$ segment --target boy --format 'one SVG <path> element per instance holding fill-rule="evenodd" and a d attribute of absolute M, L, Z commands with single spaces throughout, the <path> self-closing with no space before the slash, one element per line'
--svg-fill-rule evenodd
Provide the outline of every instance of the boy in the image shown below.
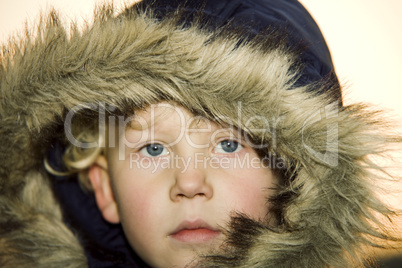
<path fill-rule="evenodd" d="M 1 78 L 1 116 L 0 263 L 4 266 L 69 267 L 133 267 L 137 266 L 168 267 L 198 266 L 203 267 L 344 267 L 361 264 L 364 246 L 380 245 L 382 240 L 392 239 L 379 219 L 392 215 L 392 211 L 380 202 L 373 191 L 376 180 L 373 170 L 379 169 L 368 157 L 384 152 L 385 145 L 399 140 L 378 130 L 379 121 L 361 106 L 343 107 L 328 51 L 314 22 L 296 1 L 231 2 L 223 8 L 208 2 L 196 19 L 190 18 L 200 6 L 190 1 L 180 14 L 168 13 L 177 9 L 175 3 L 155 2 L 153 14 L 130 8 L 116 18 L 108 7 L 98 12 L 93 24 L 81 32 L 74 30 L 68 36 L 54 13 L 42 27 L 36 39 L 28 38 L 3 50 Z M 42 158 L 52 173 L 81 173 L 80 184 L 93 190 L 93 194 L 82 191 L 74 177 L 51 177 L 43 168 Z M 238 14 L 223 31 L 221 25 L 231 14 Z M 270 25 L 272 29 L 253 37 L 258 31 Z M 251 15 L 255 16 L 256 24 L 245 22 Z M 243 25 L 251 26 L 242 28 L 242 35 L 232 33 Z"/>
<path fill-rule="evenodd" d="M 267 203 L 276 182 L 275 176 L 270 168 L 264 166 L 251 144 L 233 129 L 221 127 L 215 123 L 195 117 L 185 109 L 164 103 L 149 106 L 146 110 L 135 113 L 131 126 L 118 135 L 116 146 L 107 146 L 107 153 L 97 157 L 95 165 L 91 165 L 89 177 L 95 193 L 97 204 L 105 219 L 112 223 L 121 223 L 128 240 L 135 251 L 152 267 L 183 267 L 194 259 L 199 254 L 211 253 L 219 249 L 223 241 L 225 227 L 230 219 L 230 215 L 235 212 L 243 213 L 257 221 L 268 223 L 270 219 Z"/>

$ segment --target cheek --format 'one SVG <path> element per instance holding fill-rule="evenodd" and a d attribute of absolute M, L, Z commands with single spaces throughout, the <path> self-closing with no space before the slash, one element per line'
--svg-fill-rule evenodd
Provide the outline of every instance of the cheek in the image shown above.
<path fill-rule="evenodd" d="M 109 167 L 112 184 L 113 192 L 118 206 L 120 217 L 125 221 L 131 221 L 140 224 L 146 221 L 154 211 L 156 208 L 156 204 L 160 204 L 162 193 L 162 184 L 154 182 L 160 177 L 164 175 L 160 172 L 156 172 L 153 166 L 147 162 L 145 163 L 140 162 L 143 166 L 130 165 L 126 162 L 122 162 Z M 145 165 L 151 167 L 145 168 Z"/>
<path fill-rule="evenodd" d="M 147 240 L 152 239 L 151 233 L 144 233 L 142 230 L 153 229 L 158 221 L 157 218 L 161 212 L 161 208 L 157 205 L 163 202 L 162 198 L 161 187 L 148 183 L 151 179 L 142 176 L 140 171 L 135 170 L 135 174 L 131 174 L 131 172 L 125 172 L 121 171 L 114 174 L 118 179 L 114 180 L 113 187 L 114 192 L 122 225 L 128 239 L 135 249 L 148 244 Z"/>
<path fill-rule="evenodd" d="M 267 216 L 270 206 L 268 200 L 269 197 L 273 195 L 274 177 L 270 169 L 234 169 L 226 172 L 225 177 L 229 177 L 233 179 L 225 187 L 226 190 L 225 195 L 230 211 L 235 211 L 243 213 L 256 220 L 263 219 Z"/>
<path fill-rule="evenodd" d="M 145 187 L 145 185 L 137 184 L 133 185 L 131 184 L 121 188 L 117 194 L 119 195 L 118 206 L 121 222 L 125 235 L 133 250 L 147 262 L 152 261 L 155 257 L 153 256 L 162 256 L 164 255 L 159 246 L 162 242 L 165 229 L 160 224 L 167 220 L 163 211 L 163 209 L 158 205 L 167 201 L 161 199 L 162 194 L 156 188 L 151 186 Z"/>
<path fill-rule="evenodd" d="M 121 189 L 117 193 L 118 198 L 117 202 L 120 215 L 121 215 L 122 221 L 132 221 L 137 225 L 144 222 L 149 216 L 150 209 L 149 208 L 152 201 L 149 200 L 149 194 L 138 187 L 135 186 L 131 187 L 127 186 L 125 189 Z"/>

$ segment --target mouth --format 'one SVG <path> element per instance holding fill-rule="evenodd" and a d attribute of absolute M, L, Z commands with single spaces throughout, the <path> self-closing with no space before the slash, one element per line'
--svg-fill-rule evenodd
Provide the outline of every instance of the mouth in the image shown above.
<path fill-rule="evenodd" d="M 185 221 L 180 224 L 170 235 L 170 237 L 178 241 L 185 243 L 195 243 L 193 244 L 201 243 L 205 243 L 211 241 L 219 236 L 221 233 L 220 231 L 210 226 L 202 220 L 198 220 L 193 222 Z"/>

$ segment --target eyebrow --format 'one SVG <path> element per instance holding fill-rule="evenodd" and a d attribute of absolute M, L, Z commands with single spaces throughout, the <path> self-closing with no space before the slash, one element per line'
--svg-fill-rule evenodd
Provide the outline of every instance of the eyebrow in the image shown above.
<path fill-rule="evenodd" d="M 155 115 L 152 121 L 152 118 L 143 119 L 145 118 L 142 116 L 135 115 L 133 119 L 129 121 L 130 122 L 126 125 L 126 129 L 132 128 L 130 129 L 142 131 L 150 128 L 159 122 L 167 116 L 167 114 L 158 114 L 160 115 Z M 146 122 L 146 126 L 142 125 L 138 120 L 138 118 L 143 118 L 142 122 Z"/>
<path fill-rule="evenodd" d="M 193 133 L 194 133 L 201 129 L 204 130 L 209 130 L 209 132 L 214 132 L 212 131 L 220 126 L 218 125 L 212 121 L 204 117 L 200 116 L 194 116 L 190 118 L 191 122 L 190 123 L 186 128 L 186 132 L 190 134 Z"/>

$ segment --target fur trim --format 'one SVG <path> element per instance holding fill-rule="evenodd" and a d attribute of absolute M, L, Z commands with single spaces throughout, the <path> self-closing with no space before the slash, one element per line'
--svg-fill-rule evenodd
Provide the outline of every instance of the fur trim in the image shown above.
<path fill-rule="evenodd" d="M 24 184 L 14 197 L 7 193 L 0 195 L 0 207 L 1 211 L 0 228 L 0 266 L 5 267 L 86 267 L 86 260 L 83 250 L 74 234 L 63 224 L 60 208 L 55 204 L 55 200 L 50 187 L 49 182 L 44 175 L 34 171 L 26 173 Z"/>
<path fill-rule="evenodd" d="M 2 48 L 0 73 L 1 97 L 0 120 L 0 262 L 1 266 L 81 267 L 86 265 L 86 260 L 78 239 L 62 222 L 60 209 L 52 194 L 48 176 L 43 170 L 42 161 L 55 136 L 54 129 L 62 125 L 68 111 L 78 106 L 88 107 L 92 104 L 117 107 L 120 112 L 130 114 L 134 108 L 163 100 L 177 102 L 197 114 L 244 129 L 254 140 L 270 146 L 262 153 L 275 155 L 284 161 L 286 179 L 273 201 L 281 216 L 280 226 L 273 229 L 242 216 L 233 219 L 228 243 L 232 248 L 227 255 L 205 257 L 204 267 L 347 267 L 349 262 L 359 265 L 361 248 L 365 245 L 377 245 L 378 238 L 385 239 L 389 237 L 377 215 L 389 216 L 393 213 L 378 200 L 373 189 L 378 176 L 373 174 L 380 168 L 368 160 L 370 155 L 383 153 L 385 144 L 402 141 L 375 130 L 382 128 L 375 116 L 360 105 L 340 107 L 329 94 L 319 94 L 314 92 L 327 92 L 332 85 L 326 81 L 295 88 L 294 83 L 301 67 L 297 61 L 297 55 L 285 47 L 276 33 L 266 36 L 265 42 L 246 43 L 224 33 L 208 33 L 196 25 L 187 27 L 177 26 L 177 20 L 167 19 L 159 21 L 144 13 L 127 12 L 116 19 L 110 6 L 97 11 L 95 21 L 82 31 L 74 28 L 68 33 L 62 26 L 54 12 L 40 22 L 35 38 L 28 34 Z M 248 119 L 258 117 L 267 119 L 268 125 Z"/>

